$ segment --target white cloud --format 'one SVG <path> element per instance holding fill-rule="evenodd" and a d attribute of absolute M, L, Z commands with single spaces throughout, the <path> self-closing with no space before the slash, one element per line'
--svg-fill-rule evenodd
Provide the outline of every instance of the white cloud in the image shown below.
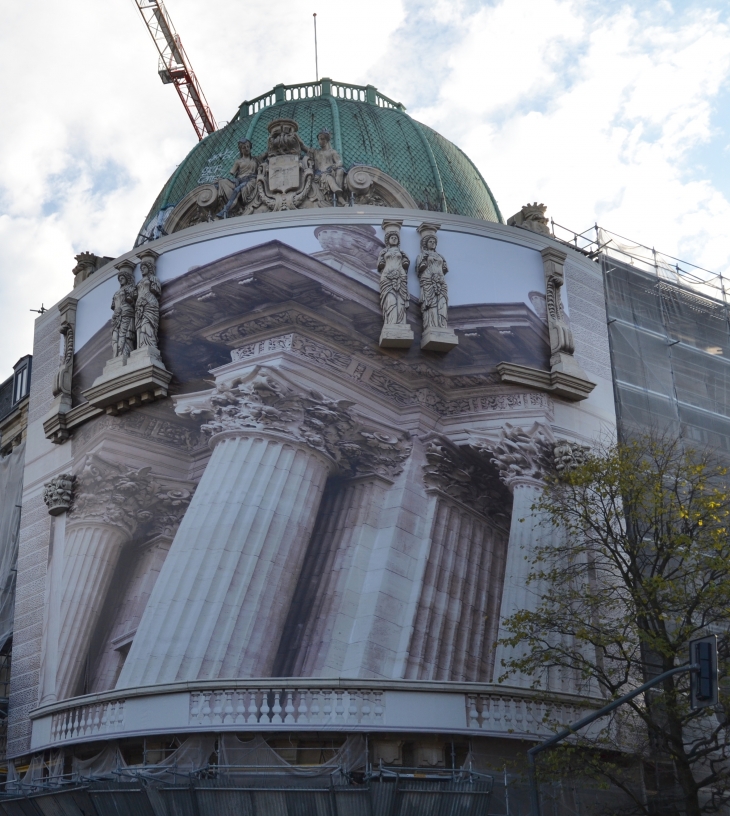
<path fill-rule="evenodd" d="M 591 18 L 582 5 L 565 0 L 505 0 L 464 20 L 465 40 L 449 55 L 449 73 L 434 104 L 416 113 L 461 145 L 483 171 L 507 217 L 529 199 L 546 202 L 554 219 L 580 232 L 597 220 L 601 225 L 713 268 L 727 267 L 730 255 L 722 230 L 730 215 L 730 202 L 691 165 L 692 150 L 710 139 L 713 102 L 730 74 L 730 33 L 727 24 L 703 9 L 661 23 L 624 6 L 614 13 Z M 474 70 L 482 48 L 484 70 Z M 519 34 L 520 13 L 529 33 Z"/>
<path fill-rule="evenodd" d="M 310 9 L 293 0 L 241 3 L 234 0 L 168 0 L 168 6 L 219 122 L 232 118 L 241 101 L 267 91 L 277 83 L 309 80 L 314 74 L 312 12 L 318 11 L 320 75 L 379 86 L 384 93 L 408 104 L 410 112 L 459 144 L 477 162 L 507 217 L 529 199 L 546 201 L 555 220 L 582 231 L 597 219 L 603 226 L 712 268 L 727 268 L 730 258 L 724 234 L 730 213 L 730 204 L 705 171 L 694 165 L 694 151 L 713 136 L 713 107 L 730 74 L 730 34 L 727 21 L 699 1 L 679 14 L 668 4 L 603 6 L 566 0 L 391 0 L 321 0 Z M 154 49 L 133 2 L 35 0 L 32 4 L 3 4 L 0 14 L 0 71 L 4 77 L 3 128 L 0 132 L 0 323 L 4 331 L 0 354 L 0 378 L 32 346 L 32 308 L 58 301 L 70 288 L 74 253 L 86 249 L 113 256 L 128 250 L 158 190 L 195 142 L 194 134 L 172 87 L 159 83 Z"/>

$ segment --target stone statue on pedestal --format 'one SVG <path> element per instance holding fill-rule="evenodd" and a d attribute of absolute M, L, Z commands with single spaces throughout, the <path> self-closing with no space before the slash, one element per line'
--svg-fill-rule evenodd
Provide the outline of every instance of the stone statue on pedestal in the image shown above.
<path fill-rule="evenodd" d="M 417 258 L 416 269 L 419 279 L 421 291 L 420 301 L 423 324 L 423 331 L 421 347 L 426 350 L 447 351 L 459 344 L 454 332 L 448 329 L 448 288 L 445 278 L 448 269 L 445 259 L 436 251 L 437 243 L 436 232 L 440 225 L 423 223 L 418 229 L 421 239 L 421 252 Z"/>
<path fill-rule="evenodd" d="M 113 311 L 112 322 L 112 345 L 113 357 L 121 357 L 126 361 L 135 347 L 135 306 L 137 295 L 134 279 L 134 264 L 128 260 L 118 266 L 118 280 L 120 285 L 113 298 L 111 307 Z"/>
<path fill-rule="evenodd" d="M 160 317 L 160 300 L 162 292 L 161 284 L 156 275 L 156 263 L 157 253 L 150 250 L 140 254 L 141 263 L 140 268 L 142 279 L 136 287 L 136 305 L 135 310 L 137 349 L 148 347 L 158 353 L 158 336 Z"/>
<path fill-rule="evenodd" d="M 379 342 L 381 347 L 393 347 L 408 348 L 412 343 L 414 335 L 407 322 L 406 316 L 409 299 L 407 276 L 410 260 L 400 247 L 400 229 L 403 221 L 386 221 L 382 222 L 385 235 L 385 246 L 380 252 L 377 265 L 380 276 L 380 301 L 384 323 Z"/>

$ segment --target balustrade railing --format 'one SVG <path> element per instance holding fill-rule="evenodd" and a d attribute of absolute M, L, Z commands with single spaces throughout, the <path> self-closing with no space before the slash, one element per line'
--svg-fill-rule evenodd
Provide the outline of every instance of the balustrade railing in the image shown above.
<path fill-rule="evenodd" d="M 383 725 L 384 696 L 382 691 L 374 690 L 267 688 L 193 692 L 190 696 L 190 724 L 204 726 L 243 724 L 263 726 L 280 724 L 305 725 Z"/>
<path fill-rule="evenodd" d="M 384 108 L 405 111 L 405 106 L 380 93 L 376 87 L 371 85 L 363 86 L 347 83 L 337 82 L 326 78 L 317 82 L 301 83 L 293 85 L 278 85 L 272 90 L 252 100 L 245 101 L 241 106 L 241 113 L 245 116 L 250 116 L 278 102 L 302 100 L 325 96 L 371 104 Z"/>
<path fill-rule="evenodd" d="M 46 707 L 31 714 L 34 724 L 33 749 L 113 735 L 124 736 L 157 732 L 237 730 L 363 730 L 428 731 L 516 735 L 535 738 L 552 732 L 556 723 L 568 724 L 581 718 L 591 701 L 570 695 L 556 695 L 548 701 L 539 699 L 532 690 L 454 684 L 402 681 L 378 682 L 339 680 L 329 685 L 300 679 L 297 683 L 263 685 L 240 680 L 219 688 L 208 682 L 126 690 L 124 697 L 108 692 Z"/>
<path fill-rule="evenodd" d="M 469 728 L 496 733 L 514 733 L 536 735 L 553 733 L 554 729 L 549 722 L 553 721 L 568 723 L 578 720 L 585 714 L 585 708 L 571 703 L 553 701 L 549 703 L 514 694 L 487 693 L 487 694 L 467 694 L 467 719 Z"/>
<path fill-rule="evenodd" d="M 51 742 L 60 742 L 113 733 L 124 729 L 124 699 L 110 701 L 94 703 L 72 707 L 53 715 L 51 725 Z"/>

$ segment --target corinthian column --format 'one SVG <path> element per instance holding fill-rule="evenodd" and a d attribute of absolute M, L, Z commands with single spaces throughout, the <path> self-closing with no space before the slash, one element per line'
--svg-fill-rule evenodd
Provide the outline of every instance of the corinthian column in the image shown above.
<path fill-rule="evenodd" d="M 542 517 L 531 509 L 542 489 L 544 471 L 551 446 L 549 429 L 536 423 L 528 431 L 506 424 L 498 440 L 481 445 L 482 452 L 488 455 L 499 470 L 501 479 L 513 493 L 513 504 L 499 621 L 498 639 L 505 637 L 504 621 L 520 610 L 536 608 L 540 597 L 540 587 L 526 582 L 532 567 L 531 561 L 536 541 L 546 535 L 546 528 L 541 526 Z M 497 645 L 494 666 L 494 683 L 505 670 L 502 662 L 524 655 L 524 648 Z M 518 672 L 509 676 L 510 685 L 529 687 L 534 679 Z"/>
<path fill-rule="evenodd" d="M 64 540 L 59 542 L 59 553 L 54 568 L 62 586 L 57 622 L 53 621 L 53 628 L 58 630 L 57 666 L 55 674 L 55 697 L 62 699 L 82 692 L 83 670 L 86 663 L 90 641 L 100 610 L 109 588 L 123 545 L 133 537 L 139 525 L 147 522 L 152 515 L 148 508 L 155 502 L 159 486 L 149 475 L 150 467 L 137 470 L 109 462 L 93 454 L 88 456 L 77 479 L 75 505 L 66 522 Z M 45 700 L 53 699 L 52 689 L 45 689 Z"/>
<path fill-rule="evenodd" d="M 317 392 L 299 390 L 274 371 L 256 368 L 245 377 L 219 383 L 215 392 L 177 398 L 176 409 L 179 414 L 207 418 L 201 429 L 210 435 L 213 453 L 158 578 L 118 682 L 117 688 L 187 680 L 271 675 L 278 645 L 328 476 L 331 472 L 352 473 L 360 464 L 378 456 L 378 446 L 367 444 L 376 438 L 350 414 L 350 402 L 332 400 Z M 384 437 L 383 445 L 396 444 Z"/>

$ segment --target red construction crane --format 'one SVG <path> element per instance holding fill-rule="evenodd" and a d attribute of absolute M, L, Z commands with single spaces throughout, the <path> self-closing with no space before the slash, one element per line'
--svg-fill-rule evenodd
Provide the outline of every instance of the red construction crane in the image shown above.
<path fill-rule="evenodd" d="M 217 128 L 214 117 L 190 64 L 179 37 L 165 8 L 162 0 L 134 0 L 151 35 L 159 54 L 158 72 L 164 84 L 173 83 L 193 125 L 199 140 L 203 139 L 206 133 L 213 133 Z"/>

